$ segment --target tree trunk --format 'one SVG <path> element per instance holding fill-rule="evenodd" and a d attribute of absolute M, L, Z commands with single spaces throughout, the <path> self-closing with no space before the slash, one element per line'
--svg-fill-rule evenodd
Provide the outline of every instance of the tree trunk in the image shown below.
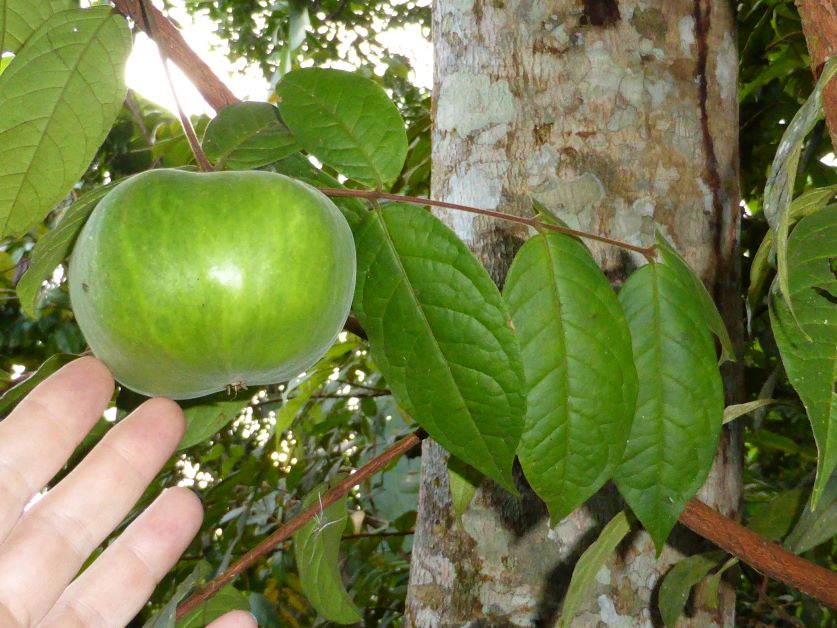
<path fill-rule="evenodd" d="M 737 51 L 732 10 L 727 3 L 708 0 L 583 0 L 435 0 L 433 18 L 435 57 L 432 197 L 522 215 L 531 215 L 530 193 L 572 226 L 641 245 L 653 244 L 655 226 L 671 239 L 714 294 L 734 337 L 740 338 L 740 304 L 737 259 L 738 216 L 737 175 Z M 428 441 L 423 448 L 422 479 L 407 606 L 408 626 L 554 626 L 575 560 L 613 515 L 624 507 L 610 485 L 552 529 L 543 504 L 527 489 L 516 499 L 486 480 L 460 522 L 452 513 L 444 450 Z M 658 561 L 648 534 L 637 533 L 598 575 L 596 585 L 573 625 L 649 626 L 656 616 L 656 593 L 661 577 L 679 557 L 700 548 L 698 541 L 679 526 Z M 528 234 L 526 228 L 468 214 L 443 211 L 440 215 L 476 253 L 500 286 L 514 254 Z M 711 476 L 699 495 L 726 515 L 737 515 L 741 484 L 738 435 L 725 428 Z M 733 625 L 734 587 L 723 585 L 715 611 L 696 598 L 690 622 L 697 626 Z M 643 259 L 620 250 L 587 243 L 616 287 Z M 725 378 L 730 399 L 739 385 L 734 374 Z"/>

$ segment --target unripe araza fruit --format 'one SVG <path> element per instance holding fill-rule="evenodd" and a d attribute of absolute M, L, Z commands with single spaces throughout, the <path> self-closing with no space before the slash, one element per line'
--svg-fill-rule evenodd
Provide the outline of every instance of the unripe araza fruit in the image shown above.
<path fill-rule="evenodd" d="M 313 365 L 328 350 L 345 323 L 353 296 L 356 262 L 351 230 L 337 207 L 315 188 L 282 175 L 260 171 L 195 173 L 161 168 L 133 176 L 107 194 L 92 213 L 77 240 L 69 265 L 70 298 L 77 321 L 93 353 L 110 368 L 118 382 L 142 394 L 188 399 L 235 387 L 273 383 L 287 380 Z"/>

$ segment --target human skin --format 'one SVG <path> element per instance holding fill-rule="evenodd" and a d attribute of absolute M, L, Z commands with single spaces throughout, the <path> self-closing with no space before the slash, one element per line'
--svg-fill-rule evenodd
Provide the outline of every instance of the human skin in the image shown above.
<path fill-rule="evenodd" d="M 75 469 L 29 509 L 24 507 L 58 472 L 107 407 L 115 386 L 106 366 L 92 357 L 84 357 L 74 361 L 37 386 L 0 425 L 0 626 L 123 627 L 139 612 L 160 580 L 183 553 L 199 529 L 204 514 L 198 497 L 188 489 L 175 487 L 164 491 L 82 574 L 75 577 L 86 559 L 124 518 L 177 447 L 185 428 L 182 412 L 175 402 L 160 398 L 151 399 L 113 427 Z M 252 615 L 240 611 L 226 614 L 211 624 L 211 628 L 240 628 L 257 626 Z"/>

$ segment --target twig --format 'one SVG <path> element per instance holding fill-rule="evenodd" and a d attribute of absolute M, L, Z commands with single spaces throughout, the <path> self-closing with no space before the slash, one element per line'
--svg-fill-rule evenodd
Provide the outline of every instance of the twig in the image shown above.
<path fill-rule="evenodd" d="M 139 0 L 145 30 L 157 47 L 169 87 L 174 100 L 181 124 L 191 149 L 201 170 L 208 173 L 213 170 L 202 149 L 190 120 L 184 109 L 180 100 L 169 69 L 167 54 L 163 46 L 159 43 L 156 25 L 150 5 L 150 0 Z"/>
<path fill-rule="evenodd" d="M 334 503 L 349 492 L 352 488 L 372 476 L 405 453 L 419 444 L 426 434 L 420 430 L 403 438 L 342 481 L 323 495 L 320 502 L 313 504 L 298 514 L 234 563 L 228 570 L 210 582 L 201 590 L 188 598 L 178 607 L 176 617 L 180 619 L 208 599 L 237 576 L 254 564 L 265 555 L 273 550 L 281 543 L 289 538 L 323 509 Z"/>
<path fill-rule="evenodd" d="M 655 247 L 643 247 L 612 239 L 600 235 L 542 222 L 535 218 L 528 218 L 491 210 L 419 197 L 393 194 L 371 190 L 359 190 L 343 188 L 320 188 L 320 191 L 329 196 L 362 198 L 370 200 L 387 200 L 398 201 L 423 206 L 430 206 L 447 208 L 491 217 L 532 227 L 539 230 L 543 229 L 601 242 L 620 248 L 640 253 L 648 259 L 653 259 L 655 252 Z"/>
<path fill-rule="evenodd" d="M 179 31 L 169 19 L 154 7 L 150 7 L 151 16 L 157 25 L 156 42 L 160 49 L 165 51 L 166 56 L 174 61 L 190 79 L 204 99 L 214 110 L 219 111 L 225 107 L 240 101 L 224 83 L 196 53 L 186 43 Z M 116 9 L 147 32 L 147 24 L 143 19 L 140 0 L 113 0 Z"/>
<path fill-rule="evenodd" d="M 799 13 L 804 34 L 811 61 L 811 67 L 814 77 L 818 78 L 824 64 L 829 57 L 837 56 L 837 5 L 831 0 L 796 0 L 795 3 Z M 837 151 L 837 80 L 831 80 L 824 90 L 822 103 L 826 120 L 829 130 L 833 148 Z"/>

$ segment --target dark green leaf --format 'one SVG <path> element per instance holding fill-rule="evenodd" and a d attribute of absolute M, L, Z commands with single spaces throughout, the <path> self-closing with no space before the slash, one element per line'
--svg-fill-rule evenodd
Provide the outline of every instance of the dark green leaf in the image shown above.
<path fill-rule="evenodd" d="M 553 522 L 565 517 L 592 495 L 607 481 L 622 458 L 634 414 L 637 391 L 637 378 L 632 355 L 630 332 L 616 295 L 584 245 L 574 238 L 558 233 L 549 233 L 530 238 L 517 254 L 507 276 L 504 293 L 520 344 L 526 382 L 527 410 L 524 430 L 517 453 L 528 482 L 547 505 Z"/>
<path fill-rule="evenodd" d="M 17 52 L 36 29 L 44 22 L 55 13 L 76 7 L 78 3 L 71 0 L 0 0 L 0 52 Z"/>
<path fill-rule="evenodd" d="M 75 9 L 55 14 L 37 29 L 0 77 L 0 234 L 13 235 L 21 234 L 39 222 L 69 191 L 84 172 L 120 112 L 125 94 L 123 67 L 131 48 L 130 34 L 125 18 L 114 13 L 110 7 L 102 6 L 85 10 Z"/>
<path fill-rule="evenodd" d="M 231 422 L 248 404 L 248 399 L 229 399 L 225 392 L 211 397 L 202 403 L 184 404 L 184 414 L 186 421 L 186 430 L 177 450 L 186 449 L 206 440 Z"/>
<path fill-rule="evenodd" d="M 214 163 L 217 169 L 255 169 L 283 159 L 300 150 L 290 132 L 280 120 L 277 109 L 269 103 L 257 102 L 242 102 L 225 107 L 207 126 L 202 145 L 207 157 Z"/>
<path fill-rule="evenodd" d="M 347 515 L 346 497 L 321 510 L 318 516 L 308 521 L 293 537 L 295 559 L 303 592 L 317 612 L 325 618 L 336 623 L 348 624 L 360 621 L 361 617 L 343 584 L 338 562 L 340 541 L 346 525 Z M 303 503 L 303 507 L 307 507 L 318 502 L 326 490 L 325 486 L 319 486 L 307 496 Z"/>
<path fill-rule="evenodd" d="M 282 433 L 292 425 L 298 414 L 312 396 L 328 379 L 332 371 L 323 367 L 323 360 L 321 360 L 304 379 L 294 391 L 295 394 L 288 399 L 276 412 L 275 423 L 275 433 L 277 440 L 281 438 Z"/>
<path fill-rule="evenodd" d="M 396 107 L 379 85 L 359 75 L 332 69 L 306 68 L 286 74 L 278 85 L 279 106 L 283 119 L 304 149 L 348 177 L 372 186 L 382 187 L 396 179 L 405 161 L 407 152 L 407 139 L 403 121 Z"/>
<path fill-rule="evenodd" d="M 798 223 L 789 240 L 787 266 L 790 310 L 787 302 L 779 295 L 775 280 L 769 303 L 771 324 L 788 377 L 805 405 L 819 452 L 817 474 L 812 495 L 812 507 L 816 509 L 816 504 L 837 464 L 837 391 L 834 386 L 837 379 L 837 309 L 834 296 L 837 292 L 837 278 L 831 268 L 831 260 L 837 256 L 837 207 L 832 207 L 808 216 Z"/>
<path fill-rule="evenodd" d="M 182 619 L 176 622 L 176 628 L 203 628 L 211 622 L 229 611 L 238 610 L 251 610 L 246 596 L 230 584 L 222 588 L 205 602 L 193 610 Z"/>
<path fill-rule="evenodd" d="M 789 532 L 802 506 L 803 496 L 801 489 L 796 488 L 784 491 L 768 502 L 752 504 L 749 508 L 749 519 L 747 527 L 771 541 L 779 541 Z"/>
<path fill-rule="evenodd" d="M 668 264 L 650 264 L 635 272 L 628 280 L 619 295 L 632 334 L 633 350 L 639 381 L 639 390 L 635 418 L 623 461 L 615 473 L 614 481 L 621 493 L 653 539 L 659 552 L 685 505 L 703 483 L 710 470 L 723 418 L 723 387 L 715 356 L 715 347 L 704 317 L 700 295 L 691 281 L 683 281 L 680 274 Z"/>
<path fill-rule="evenodd" d="M 618 545 L 630 530 L 630 525 L 625 511 L 618 514 L 604 527 L 596 540 L 586 549 L 577 562 L 574 568 L 567 592 L 564 599 L 559 626 L 563 628 L 568 628 L 572 623 L 576 610 L 584 599 L 598 572 L 612 557 Z"/>
<path fill-rule="evenodd" d="M 55 269 L 70 253 L 77 236 L 90 214 L 99 202 L 115 184 L 95 188 L 83 195 L 67 209 L 59 223 L 51 230 L 38 239 L 30 257 L 30 265 L 16 286 L 17 293 L 23 312 L 32 319 L 39 316 L 37 305 L 41 286 L 52 274 Z"/>
<path fill-rule="evenodd" d="M 673 628 L 678 620 L 682 615 L 692 587 L 701 581 L 724 557 L 724 553 L 719 551 L 708 552 L 708 553 L 689 556 L 677 562 L 674 566 L 665 576 L 660 587 L 659 596 L 659 607 L 660 613 L 666 627 Z"/>
<path fill-rule="evenodd" d="M 455 457 L 451 456 L 448 461 L 448 476 L 453 508 L 456 517 L 461 517 L 469 506 L 483 477 L 483 475 L 470 466 L 464 463 Z"/>
<path fill-rule="evenodd" d="M 801 554 L 834 537 L 837 533 L 837 473 L 834 473 L 827 484 L 820 497 L 816 510 L 812 512 L 810 503 L 806 503 L 805 507 L 798 521 L 785 540 L 784 545 L 791 551 L 797 554 Z"/>
<path fill-rule="evenodd" d="M 381 211 L 371 213 L 355 233 L 359 267 L 353 308 L 368 335 L 373 357 L 401 407 L 449 452 L 513 491 L 512 463 L 522 430 L 525 405 L 519 350 L 502 298 L 484 268 L 450 229 L 425 210 L 402 204 L 387 204 Z"/>
<path fill-rule="evenodd" d="M 683 259 L 668 242 L 659 231 L 656 232 L 656 240 L 663 262 L 672 268 L 677 274 L 681 283 L 685 285 L 692 284 L 700 302 L 700 309 L 706 325 L 719 340 L 722 348 L 721 363 L 728 360 L 735 361 L 735 354 L 730 336 L 714 302 L 702 282 Z"/>
<path fill-rule="evenodd" d="M 41 382 L 65 365 L 78 357 L 77 355 L 63 354 L 55 354 L 42 363 L 36 371 L 24 380 L 8 390 L 0 398 L 0 417 L 11 411 L 20 401 L 24 397 L 36 387 Z"/>

